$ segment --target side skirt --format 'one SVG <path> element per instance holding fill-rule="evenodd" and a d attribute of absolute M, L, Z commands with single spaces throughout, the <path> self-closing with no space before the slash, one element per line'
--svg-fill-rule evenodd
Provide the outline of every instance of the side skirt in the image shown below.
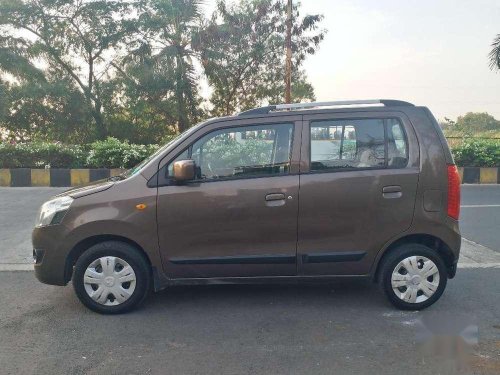
<path fill-rule="evenodd" d="M 154 291 L 157 292 L 167 288 L 170 286 L 193 285 L 213 285 L 236 284 L 245 284 L 249 285 L 262 284 L 272 284 L 277 285 L 281 284 L 285 285 L 290 284 L 323 283 L 327 283 L 342 279 L 371 279 L 371 274 L 361 275 L 340 275 L 332 276 L 316 275 L 306 276 L 302 275 L 296 276 L 245 277 L 202 278 L 193 278 L 171 279 L 158 272 L 157 268 L 153 268 L 154 284 Z"/>

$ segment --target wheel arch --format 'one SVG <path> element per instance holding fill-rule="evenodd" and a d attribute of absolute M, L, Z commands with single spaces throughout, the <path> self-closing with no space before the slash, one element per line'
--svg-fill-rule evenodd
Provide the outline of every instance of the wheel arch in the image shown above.
<path fill-rule="evenodd" d="M 378 259 L 373 277 L 374 281 L 378 283 L 380 276 L 380 270 L 385 258 L 399 247 L 402 245 L 414 243 L 424 245 L 436 251 L 441 256 L 447 267 L 449 279 L 450 278 L 454 277 L 456 266 L 453 253 L 450 247 L 442 240 L 434 235 L 421 233 L 419 234 L 410 234 L 397 239 L 387 246 Z"/>
<path fill-rule="evenodd" d="M 71 280 L 73 272 L 73 268 L 77 261 L 80 256 L 88 249 L 96 244 L 108 241 L 117 241 L 126 243 L 132 246 L 137 249 L 147 262 L 152 271 L 152 265 L 151 261 L 149 257 L 142 247 L 136 242 L 126 237 L 118 235 L 106 234 L 101 234 L 85 238 L 77 243 L 70 251 L 66 257 L 64 277 L 65 283 L 69 282 Z"/>

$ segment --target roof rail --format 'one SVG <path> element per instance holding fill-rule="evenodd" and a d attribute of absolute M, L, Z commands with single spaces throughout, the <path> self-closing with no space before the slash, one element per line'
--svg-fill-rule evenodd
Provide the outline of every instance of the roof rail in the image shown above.
<path fill-rule="evenodd" d="M 372 99 L 370 100 L 356 100 L 342 101 L 320 102 L 285 104 L 271 105 L 252 109 L 239 113 L 238 116 L 250 115 L 267 114 L 272 111 L 294 110 L 312 108 L 323 107 L 346 106 L 351 106 L 349 105 L 358 106 L 381 104 L 385 106 L 414 106 L 413 104 L 408 102 L 396 100 Z"/>

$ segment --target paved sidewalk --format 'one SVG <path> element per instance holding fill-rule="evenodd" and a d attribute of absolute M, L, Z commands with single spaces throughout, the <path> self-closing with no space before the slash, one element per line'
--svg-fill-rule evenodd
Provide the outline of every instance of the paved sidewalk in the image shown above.
<path fill-rule="evenodd" d="M 461 268 L 500 268 L 500 253 L 492 250 L 486 247 L 464 238 L 463 237 L 460 257 L 458 266 Z"/>

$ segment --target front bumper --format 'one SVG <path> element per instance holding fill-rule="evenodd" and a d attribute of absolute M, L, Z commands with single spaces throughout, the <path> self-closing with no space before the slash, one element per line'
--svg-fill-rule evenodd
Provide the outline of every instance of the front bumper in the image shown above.
<path fill-rule="evenodd" d="M 67 230 L 63 225 L 55 225 L 46 227 L 34 228 L 32 234 L 32 240 L 34 251 L 36 254 L 36 260 L 34 265 L 35 275 L 40 282 L 53 285 L 66 285 L 65 275 L 66 261 L 69 250 L 65 248 L 63 238 L 65 237 Z"/>

